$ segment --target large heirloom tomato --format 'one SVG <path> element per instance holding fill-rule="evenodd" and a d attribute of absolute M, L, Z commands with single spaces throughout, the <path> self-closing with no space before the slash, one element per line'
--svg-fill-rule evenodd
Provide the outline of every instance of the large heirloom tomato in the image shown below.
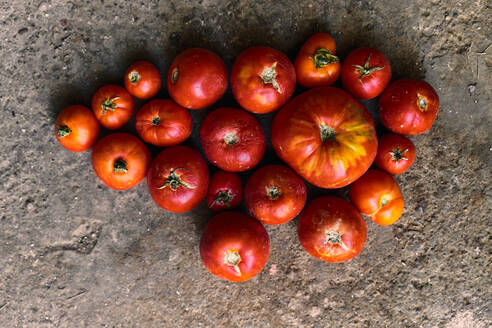
<path fill-rule="evenodd" d="M 156 203 L 163 208 L 169 211 L 179 213 L 188 211 L 194 208 L 203 200 L 207 193 L 209 181 L 209 174 L 206 162 L 198 151 L 192 148 L 185 146 L 174 146 L 164 150 L 154 158 L 148 171 L 147 178 L 147 182 L 150 194 Z"/>
<path fill-rule="evenodd" d="M 81 152 L 90 149 L 96 141 L 99 134 L 100 126 L 94 115 L 90 109 L 84 106 L 78 105 L 75 105 L 64 108 L 59 114 L 55 123 L 55 134 L 57 139 L 64 148 L 74 152 Z"/>
<path fill-rule="evenodd" d="M 237 282 L 246 281 L 257 275 L 264 267 L 268 259 L 270 251 L 270 240 L 266 230 L 260 222 L 239 212 L 223 212 L 213 217 L 207 225 L 200 242 L 200 253 L 202 261 L 207 269 L 213 274 L 220 278 L 231 281 Z"/>
<path fill-rule="evenodd" d="M 124 81 L 125 86 L 129 93 L 134 96 L 141 99 L 148 99 L 154 97 L 159 91 L 161 87 L 161 75 L 159 71 L 152 63 L 145 61 L 137 61 L 128 68 L 125 74 Z"/>
<path fill-rule="evenodd" d="M 331 262 L 342 262 L 350 259 L 358 255 L 362 250 L 366 241 L 367 235 L 367 227 L 364 220 L 355 207 L 348 202 L 341 198 L 335 197 L 321 197 L 309 202 L 301 215 L 298 226 L 298 235 L 301 245 L 310 255 L 324 261 Z"/>
<path fill-rule="evenodd" d="M 210 185 L 206 200 L 209 208 L 215 211 L 219 211 L 227 209 L 231 209 L 240 205 L 243 196 L 242 183 L 238 174 L 224 171 L 217 171 L 212 177 L 210 181 Z"/>
<path fill-rule="evenodd" d="M 380 168 L 393 175 L 400 174 L 406 171 L 413 163 L 416 155 L 416 149 L 412 141 L 405 137 L 395 134 L 390 133 L 382 136 L 379 141 L 378 151 L 375 160 L 375 164 Z"/>
<path fill-rule="evenodd" d="M 132 97 L 125 88 L 116 85 L 106 85 L 97 90 L 92 99 L 92 109 L 99 122 L 106 128 L 114 130 L 119 128 L 129 121 L 133 113 L 134 107 L 134 102 Z"/>
<path fill-rule="evenodd" d="M 280 110 L 272 123 L 271 139 L 276 153 L 292 168 L 309 182 L 319 187 L 326 188 L 338 188 L 346 186 L 360 177 L 371 166 L 377 151 L 377 139 L 372 118 L 366 109 L 349 94 L 340 89 L 329 87 L 319 87 L 303 93 L 296 97 Z"/>

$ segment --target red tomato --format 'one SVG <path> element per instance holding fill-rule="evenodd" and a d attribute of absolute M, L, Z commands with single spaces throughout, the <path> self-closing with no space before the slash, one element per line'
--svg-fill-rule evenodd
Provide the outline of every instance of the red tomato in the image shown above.
<path fill-rule="evenodd" d="M 147 103 L 137 112 L 136 119 L 136 128 L 139 135 L 144 141 L 157 146 L 170 146 L 178 144 L 186 140 L 192 132 L 192 118 L 188 110 L 176 104 L 170 100 L 154 99 Z"/>
<path fill-rule="evenodd" d="M 368 215 L 376 224 L 383 225 L 388 225 L 392 224 L 398 220 L 402 214 L 404 207 L 404 200 L 398 185 L 391 175 L 379 170 L 370 170 L 353 184 L 350 186 L 349 195 L 351 200 L 361 213 Z"/>
<path fill-rule="evenodd" d="M 416 153 L 415 147 L 412 141 L 405 137 L 391 133 L 383 136 L 379 139 L 379 145 L 377 154 L 375 160 L 375 164 L 380 168 L 393 175 L 400 174 L 406 171 L 411 166 L 414 161 Z"/>
<path fill-rule="evenodd" d="M 194 208 L 203 200 L 207 193 L 209 181 L 209 176 L 207 164 L 199 152 L 192 148 L 185 146 L 173 146 L 164 150 L 155 157 L 148 172 L 147 178 L 147 182 L 150 193 L 155 202 L 163 208 L 171 212 L 180 213 L 188 211 Z"/>
<path fill-rule="evenodd" d="M 283 165 L 268 165 L 257 170 L 248 180 L 245 187 L 245 202 L 248 209 L 253 216 L 265 224 L 277 225 L 285 223 L 291 220 L 300 213 L 305 204 L 307 196 L 305 184 L 297 174 L 287 167 Z"/>
<path fill-rule="evenodd" d="M 170 95 L 177 104 L 190 109 L 201 109 L 210 106 L 219 100 L 223 95 L 227 88 L 228 79 L 226 66 L 220 57 L 208 50 L 199 48 L 192 48 L 184 51 L 175 58 L 168 72 L 167 79 L 167 85 Z"/>
<path fill-rule="evenodd" d="M 210 185 L 206 200 L 209 208 L 215 211 L 219 211 L 233 208 L 239 206 L 242 200 L 242 183 L 240 177 L 235 173 L 221 171 L 217 171 L 211 178 Z"/>
<path fill-rule="evenodd" d="M 129 121 L 133 113 L 134 107 L 134 102 L 132 97 L 124 88 L 117 85 L 106 85 L 97 90 L 92 99 L 92 109 L 98 121 L 106 128 L 114 130 L 119 128 Z"/>
<path fill-rule="evenodd" d="M 208 223 L 201 239 L 200 248 L 200 253 L 202 261 L 207 269 L 213 274 L 220 278 L 231 281 L 238 282 L 249 280 L 258 274 L 264 267 L 268 259 L 270 251 L 270 240 L 266 230 L 261 223 L 239 212 L 223 212 L 213 217 Z"/>
<path fill-rule="evenodd" d="M 114 133 L 103 138 L 96 144 L 92 152 L 92 164 L 96 174 L 109 188 L 120 190 L 126 190 L 136 185 L 145 177 L 151 158 L 150 153 L 146 146 L 136 137 L 127 133 Z"/>
<path fill-rule="evenodd" d="M 351 259 L 359 254 L 362 250 L 365 244 L 367 237 L 367 227 L 364 220 L 355 207 L 348 202 L 341 198 L 335 197 L 321 197 L 309 202 L 301 215 L 298 226 L 298 235 L 301 245 L 310 255 L 324 261 L 331 262 L 342 262 Z"/>
<path fill-rule="evenodd" d="M 271 138 L 273 146 L 278 156 L 282 159 L 301 176 L 314 185 L 324 188 L 340 188 L 349 184 L 359 178 L 371 166 L 377 151 L 377 139 L 372 118 L 366 109 L 349 94 L 340 89 L 329 87 L 319 87 L 303 93 L 296 97 L 280 110 L 273 122 L 271 132 Z"/>
<path fill-rule="evenodd" d="M 338 57 L 336 55 L 336 47 L 334 39 L 328 33 L 317 33 L 310 37 L 302 47 L 296 57 L 295 64 L 297 83 L 305 87 L 310 88 L 320 86 L 327 86 L 333 84 L 339 77 L 341 69 L 341 65 Z"/>
<path fill-rule="evenodd" d="M 64 108 L 59 114 L 55 123 L 55 136 L 62 146 L 68 150 L 75 152 L 81 152 L 90 149 L 96 141 L 99 134 L 100 126 L 90 109 L 84 106 L 76 105 L 75 105 Z"/>
<path fill-rule="evenodd" d="M 439 107 L 439 98 L 436 92 L 431 85 L 421 80 L 403 79 L 394 82 L 384 91 L 379 100 L 379 115 L 384 126 L 395 133 L 407 135 L 415 135 L 420 134 L 430 129 L 437 115 Z"/>
<path fill-rule="evenodd" d="M 154 97 L 159 91 L 161 87 L 161 75 L 156 66 L 149 62 L 145 61 L 138 61 L 129 66 L 125 74 L 124 81 L 125 86 L 129 93 L 137 98 L 144 99 L 148 99 Z"/>
<path fill-rule="evenodd" d="M 235 98 L 242 108 L 254 113 L 266 113 L 274 111 L 287 102 L 294 92 L 296 80 L 295 68 L 286 55 L 279 51 L 268 47 L 250 47 L 241 53 L 237 58 L 233 65 L 231 75 L 231 83 L 233 94 Z"/>
<path fill-rule="evenodd" d="M 266 148 L 264 132 L 256 119 L 251 115 L 241 110 L 233 108 L 220 108 L 209 113 L 202 123 L 200 131 L 200 140 L 205 154 L 211 163 L 226 171 L 235 172 L 244 171 L 252 168 L 257 165 L 262 158 Z"/>
<path fill-rule="evenodd" d="M 360 48 L 351 52 L 345 60 L 342 67 L 342 81 L 344 88 L 357 98 L 362 99 L 371 99 L 381 94 L 388 84 L 391 78 L 391 68 L 390 63 L 384 54 L 377 50 L 372 48 Z"/>

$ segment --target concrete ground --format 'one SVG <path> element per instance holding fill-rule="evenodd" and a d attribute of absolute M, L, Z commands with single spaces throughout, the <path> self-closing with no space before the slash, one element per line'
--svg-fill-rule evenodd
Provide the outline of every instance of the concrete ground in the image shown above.
<path fill-rule="evenodd" d="M 0 154 L 0 327 L 457 327 L 484 328 L 492 325 L 491 306 L 491 121 L 492 13 L 488 0 L 344 1 L 178 1 L 0 0 Z M 282 226 L 267 227 L 272 243 L 271 256 L 263 272 L 249 282 L 238 284 L 221 281 L 207 272 L 199 259 L 198 242 L 207 220 L 213 215 L 203 204 L 188 214 L 175 215 L 158 208 L 149 196 L 145 181 L 125 193 L 107 189 L 92 171 L 89 152 L 73 154 L 61 148 L 53 134 L 55 115 L 69 104 L 89 104 L 95 89 L 108 82 L 121 83 L 125 68 L 136 59 L 152 60 L 164 73 L 177 53 L 189 47 L 204 47 L 219 53 L 229 66 L 240 51 L 251 45 L 268 45 L 286 52 L 292 60 L 303 41 L 316 31 L 329 31 L 336 39 L 341 59 L 358 46 L 373 46 L 383 51 L 390 59 L 395 77 L 423 78 L 434 86 L 441 98 L 441 109 L 431 131 L 411 138 L 417 147 L 417 159 L 409 172 L 397 177 L 407 202 L 403 217 L 394 226 L 380 227 L 368 220 L 368 242 L 359 257 L 342 264 L 322 263 L 303 251 L 296 237 L 296 219 Z M 198 147 L 197 127 L 207 111 L 193 112 L 195 123 L 193 138 L 187 143 Z M 219 105 L 235 105 L 229 92 Z M 310 196 L 333 194 L 310 187 Z M 267 130 L 273 115 L 259 118 Z M 270 149 L 263 163 L 277 161 Z M 374 110 L 376 100 L 364 103 Z"/>

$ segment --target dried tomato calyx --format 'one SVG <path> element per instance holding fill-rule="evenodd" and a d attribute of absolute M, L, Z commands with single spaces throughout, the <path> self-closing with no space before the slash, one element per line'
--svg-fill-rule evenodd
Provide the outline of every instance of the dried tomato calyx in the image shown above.
<path fill-rule="evenodd" d="M 336 133 L 335 130 L 323 122 L 319 124 L 321 140 L 324 142 L 329 141 L 334 141 L 336 137 Z"/>
<path fill-rule="evenodd" d="M 179 73 L 178 68 L 176 68 L 172 71 L 171 77 L 171 81 L 174 85 L 177 82 Z"/>
<path fill-rule="evenodd" d="M 362 78 L 369 76 L 369 75 L 375 71 L 381 70 L 385 67 L 370 67 L 369 64 L 371 54 L 369 54 L 364 65 L 363 66 L 357 65 L 351 65 L 354 66 L 359 72 L 359 80 L 362 84 Z"/>
<path fill-rule="evenodd" d="M 397 163 L 401 160 L 408 160 L 408 158 L 403 155 L 409 150 L 407 149 L 401 150 L 399 146 L 398 145 L 394 151 L 390 151 L 389 154 L 393 157 L 391 158 L 397 162 Z"/>
<path fill-rule="evenodd" d="M 136 84 L 140 79 L 140 76 L 138 72 L 136 71 L 132 71 L 129 75 L 129 80 L 132 84 Z"/>
<path fill-rule="evenodd" d="M 240 255 L 238 251 L 236 250 L 227 250 L 227 251 L 224 257 L 224 264 L 234 267 L 235 270 L 240 276 L 241 272 L 238 265 L 242 260 Z"/>
<path fill-rule="evenodd" d="M 219 191 L 217 196 L 212 202 L 210 205 L 211 206 L 218 204 L 228 206 L 230 206 L 230 202 L 234 197 L 234 195 L 229 191 L 231 190 L 221 190 L 223 191 Z"/>
<path fill-rule="evenodd" d="M 274 62 L 272 66 L 270 67 L 265 67 L 263 71 L 260 76 L 262 79 L 264 84 L 272 84 L 273 88 L 280 94 L 282 94 L 282 92 L 278 83 L 276 80 L 276 76 L 277 76 L 276 70 L 277 62 Z"/>
<path fill-rule="evenodd" d="M 152 121 L 152 125 L 157 126 L 160 124 L 160 117 L 158 116 L 154 116 L 156 117 L 153 117 Z"/>
<path fill-rule="evenodd" d="M 275 200 L 282 195 L 282 193 L 278 187 L 273 185 L 269 187 L 265 187 L 266 193 L 269 199 L 271 200 Z"/>
<path fill-rule="evenodd" d="M 417 103 L 421 112 L 423 112 L 427 111 L 428 107 L 428 103 L 427 98 L 417 93 L 417 99 L 418 97 Z"/>
<path fill-rule="evenodd" d="M 338 245 L 340 245 L 342 248 L 347 249 L 347 247 L 343 241 L 342 238 L 342 233 L 341 235 L 338 231 L 330 229 L 330 230 L 325 231 L 325 238 L 326 236 L 325 244 Z"/>
<path fill-rule="evenodd" d="M 236 133 L 232 132 L 228 132 L 230 133 L 225 134 L 224 139 L 224 143 L 225 141 L 226 145 L 230 146 L 235 144 L 239 141 Z"/>
<path fill-rule="evenodd" d="M 121 97 L 116 97 L 112 98 L 108 98 L 104 100 L 101 104 L 102 109 L 102 113 L 103 115 L 106 114 L 107 110 L 113 111 L 117 108 L 117 104 L 113 101 L 121 99 L 119 98 Z"/>
<path fill-rule="evenodd" d="M 127 166 L 128 166 L 127 162 L 124 160 L 120 158 L 116 160 L 115 160 L 113 164 L 113 171 L 116 172 L 125 172 L 125 174 L 128 170 Z"/>
<path fill-rule="evenodd" d="M 57 136 L 60 138 L 62 138 L 71 134 L 72 131 L 68 126 L 64 125 L 62 126 L 57 126 Z"/>
<path fill-rule="evenodd" d="M 196 187 L 189 184 L 181 179 L 180 175 L 178 175 L 176 171 L 181 170 L 186 170 L 183 168 L 174 168 L 176 169 L 172 169 L 167 177 L 165 182 L 161 187 L 157 187 L 157 189 L 164 189 L 168 186 L 172 191 L 176 191 L 178 188 L 182 186 L 189 189 L 195 189 Z"/>
<path fill-rule="evenodd" d="M 331 53 L 331 52 L 324 48 L 320 48 L 315 52 L 313 57 L 309 57 L 310 60 L 312 60 L 317 70 L 318 69 L 319 69 L 330 64 L 335 63 L 339 61 L 339 58 Z"/>

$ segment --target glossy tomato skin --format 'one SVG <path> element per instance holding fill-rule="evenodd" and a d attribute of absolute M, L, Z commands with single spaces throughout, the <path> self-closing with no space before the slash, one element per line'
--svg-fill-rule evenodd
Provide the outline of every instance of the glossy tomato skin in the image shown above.
<path fill-rule="evenodd" d="M 147 182 L 150 194 L 156 203 L 163 208 L 171 212 L 180 213 L 188 211 L 197 206 L 205 197 L 207 193 L 209 182 L 209 174 L 207 164 L 199 152 L 191 147 L 178 145 L 167 148 L 157 155 L 152 162 L 147 175 Z"/>
<path fill-rule="evenodd" d="M 212 176 L 206 200 L 209 208 L 215 211 L 220 211 L 234 208 L 240 205 L 243 197 L 242 183 L 238 174 L 219 170 Z"/>
<path fill-rule="evenodd" d="M 129 93 L 133 96 L 140 99 L 149 99 L 155 96 L 159 91 L 161 87 L 161 74 L 155 65 L 147 61 L 138 61 L 129 66 L 125 74 L 124 81 L 125 86 Z"/>
<path fill-rule="evenodd" d="M 370 170 L 353 184 L 350 186 L 349 195 L 352 202 L 358 209 L 362 213 L 368 215 L 376 224 L 383 225 L 390 225 L 397 221 L 402 215 L 404 207 L 404 200 L 398 185 L 391 175 L 385 172 L 378 170 Z"/>
<path fill-rule="evenodd" d="M 226 171 L 233 172 L 245 171 L 252 168 L 258 164 L 263 157 L 266 147 L 264 132 L 256 119 L 248 113 L 239 109 L 231 108 L 220 108 L 209 113 L 202 123 L 200 131 L 200 140 L 205 154 L 211 163 Z"/>
<path fill-rule="evenodd" d="M 55 136 L 62 146 L 68 150 L 75 152 L 81 152 L 90 149 L 96 141 L 100 131 L 100 127 L 98 122 L 90 109 L 84 106 L 78 105 L 65 107 L 59 114 L 55 123 Z"/>
<path fill-rule="evenodd" d="M 151 158 L 150 153 L 146 146 L 136 137 L 127 133 L 114 133 L 99 140 L 93 149 L 92 154 L 92 164 L 96 174 L 108 187 L 118 190 L 126 190 L 136 185 L 145 177 Z"/>
<path fill-rule="evenodd" d="M 238 282 L 246 281 L 257 275 L 263 268 L 267 262 L 270 251 L 270 240 L 267 232 L 260 222 L 250 217 L 238 212 L 227 211 L 218 214 L 211 219 L 207 225 L 201 239 L 200 246 L 200 253 L 202 261 L 207 269 L 213 274 L 218 277 L 229 281 Z"/>
<path fill-rule="evenodd" d="M 335 197 L 320 197 L 308 203 L 301 215 L 298 225 L 298 235 L 300 242 L 303 247 L 310 255 L 324 261 L 331 262 L 341 262 L 349 260 L 358 255 L 362 250 L 365 244 L 367 237 L 367 227 L 365 221 L 353 205 L 341 198 Z"/>
<path fill-rule="evenodd" d="M 186 140 L 190 135 L 192 131 L 192 118 L 188 110 L 176 104 L 172 100 L 154 99 L 147 103 L 137 112 L 135 125 L 139 136 L 146 142 L 158 146 L 170 146 L 179 144 Z"/>
<path fill-rule="evenodd" d="M 285 223 L 291 220 L 301 212 L 306 202 L 307 194 L 305 185 L 301 178 L 293 171 L 284 165 L 267 165 L 254 172 L 247 182 L 245 188 L 245 203 L 250 213 L 261 222 L 265 224 L 276 225 Z"/>
<path fill-rule="evenodd" d="M 390 133 L 382 136 L 379 141 L 378 151 L 375 160 L 375 164 L 381 169 L 393 175 L 401 174 L 407 170 L 414 162 L 416 154 L 416 149 L 412 141 L 406 137 Z"/>
<path fill-rule="evenodd" d="M 336 82 L 341 72 L 341 64 L 339 59 L 336 55 L 336 49 L 335 40 L 328 33 L 317 33 L 310 37 L 301 48 L 295 60 L 295 64 L 297 83 L 305 87 L 311 88 L 321 86 L 329 86 Z"/>
<path fill-rule="evenodd" d="M 167 85 L 170 95 L 177 104 L 189 109 L 201 109 L 210 106 L 219 100 L 223 95 L 227 88 L 228 79 L 226 66 L 220 57 L 208 50 L 200 48 L 192 48 L 184 51 L 175 58 L 168 72 L 167 79 Z"/>
<path fill-rule="evenodd" d="M 134 109 L 134 102 L 132 96 L 124 88 L 117 85 L 106 85 L 97 90 L 92 99 L 92 109 L 97 119 L 105 128 L 113 130 L 118 129 L 130 120 Z"/>
<path fill-rule="evenodd" d="M 234 62 L 231 73 L 231 83 L 233 94 L 237 102 L 246 110 L 251 112 L 260 114 L 275 111 L 289 100 L 295 90 L 296 78 L 295 68 L 286 55 L 279 51 L 268 47 L 250 47 L 242 52 Z"/>
<path fill-rule="evenodd" d="M 324 188 L 341 188 L 351 183 L 361 176 L 371 165 L 376 155 L 377 149 L 377 138 L 372 118 L 366 109 L 349 94 L 340 89 L 331 87 L 319 87 L 307 91 L 297 96 L 281 109 L 274 119 L 272 124 L 271 135 L 272 144 L 279 157 L 283 160 L 302 177 L 316 186 Z"/>
<path fill-rule="evenodd" d="M 431 85 L 422 80 L 402 79 L 394 82 L 385 90 L 379 99 L 379 113 L 382 124 L 393 132 L 405 135 L 415 135 L 420 134 L 430 129 L 437 115 L 439 108 L 439 96 Z"/>
<path fill-rule="evenodd" d="M 357 98 L 362 99 L 371 99 L 381 94 L 388 84 L 391 79 L 391 69 L 390 62 L 384 54 L 376 49 L 372 48 L 360 48 L 351 52 L 347 57 L 343 63 L 341 77 L 344 88 Z"/>

